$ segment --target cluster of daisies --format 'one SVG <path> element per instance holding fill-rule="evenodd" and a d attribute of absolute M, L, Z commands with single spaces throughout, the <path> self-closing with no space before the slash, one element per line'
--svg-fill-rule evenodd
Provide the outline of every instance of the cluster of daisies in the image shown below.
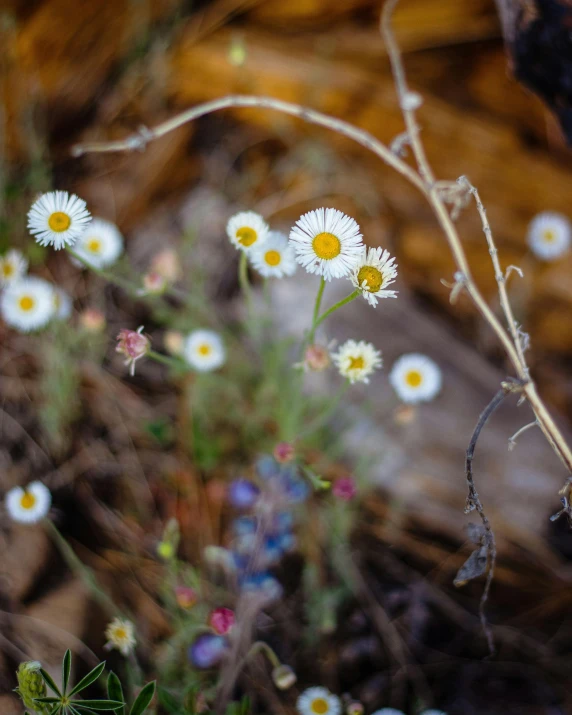
<path fill-rule="evenodd" d="M 346 703 L 342 703 L 341 699 L 326 688 L 319 686 L 307 688 L 297 699 L 296 708 L 300 715 L 342 715 L 342 711 L 349 715 L 362 715 L 364 708 L 360 702 L 350 700 Z M 382 708 L 371 714 L 374 715 L 405 715 L 403 711 L 393 708 Z M 428 709 L 420 713 L 420 715 L 447 715 L 443 711 L 434 709 Z"/>

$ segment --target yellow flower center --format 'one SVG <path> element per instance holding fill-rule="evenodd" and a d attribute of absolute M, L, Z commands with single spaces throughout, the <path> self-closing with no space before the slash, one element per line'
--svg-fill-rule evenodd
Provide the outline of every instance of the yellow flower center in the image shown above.
<path fill-rule="evenodd" d="M 124 628 L 119 627 L 115 630 L 115 634 L 114 634 L 117 641 L 121 641 L 126 639 L 127 638 L 127 634 Z"/>
<path fill-rule="evenodd" d="M 247 226 L 239 228 L 236 232 L 236 236 L 239 243 L 243 246 L 248 247 L 255 243 L 258 237 L 257 232 L 252 228 Z"/>
<path fill-rule="evenodd" d="M 341 251 L 341 242 L 336 236 L 328 232 L 323 232 L 316 235 L 312 243 L 313 248 L 318 258 L 330 260 L 338 256 Z"/>
<path fill-rule="evenodd" d="M 212 349 L 210 345 L 206 344 L 202 344 L 197 348 L 198 353 L 202 356 L 207 356 L 211 353 Z"/>
<path fill-rule="evenodd" d="M 97 238 L 91 238 L 87 240 L 86 249 L 90 252 L 96 254 L 100 252 L 101 248 L 101 241 Z"/>
<path fill-rule="evenodd" d="M 383 283 L 383 274 L 378 269 L 371 266 L 363 266 L 358 273 L 357 280 L 360 288 L 365 281 L 365 289 L 373 293 L 379 291 Z"/>
<path fill-rule="evenodd" d="M 264 258 L 267 264 L 271 266 L 276 266 L 280 264 L 281 260 L 281 255 L 279 251 L 274 250 L 270 250 L 265 253 Z"/>
<path fill-rule="evenodd" d="M 556 232 L 550 229 L 548 229 L 543 232 L 543 237 L 544 241 L 548 243 L 553 243 L 556 238 Z"/>
<path fill-rule="evenodd" d="M 19 302 L 19 306 L 22 311 L 28 312 L 34 308 L 35 304 L 35 300 L 31 296 L 25 295 L 20 298 Z"/>
<path fill-rule="evenodd" d="M 36 497 L 31 493 L 26 491 L 23 495 L 20 500 L 20 504 L 21 508 L 26 509 L 26 510 L 31 509 L 35 506 L 36 502 Z"/>
<path fill-rule="evenodd" d="M 348 358 L 350 359 L 349 369 L 353 370 L 354 369 L 363 369 L 365 364 L 364 359 L 361 355 L 357 357 L 352 357 Z"/>
<path fill-rule="evenodd" d="M 48 224 L 50 229 L 54 232 L 58 233 L 66 231 L 70 227 L 71 223 L 71 219 L 67 214 L 63 212 L 58 211 L 51 214 L 48 219 Z"/>
<path fill-rule="evenodd" d="M 408 386 L 415 388 L 415 387 L 419 387 L 423 380 L 423 375 L 417 370 L 411 370 L 405 375 L 405 380 Z"/>
<path fill-rule="evenodd" d="M 4 277 L 10 277 L 14 272 L 14 268 L 11 263 L 6 262 L 2 264 L 2 273 Z"/>
<path fill-rule="evenodd" d="M 311 711 L 317 715 L 324 715 L 329 711 L 329 706 L 327 700 L 323 698 L 317 698 L 312 701 L 311 706 Z"/>

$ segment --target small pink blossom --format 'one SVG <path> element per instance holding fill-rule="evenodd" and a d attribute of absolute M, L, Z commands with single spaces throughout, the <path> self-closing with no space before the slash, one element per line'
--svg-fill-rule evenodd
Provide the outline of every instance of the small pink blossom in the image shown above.
<path fill-rule="evenodd" d="M 287 442 L 280 442 L 275 446 L 274 451 L 274 457 L 278 463 L 287 463 L 291 461 L 294 457 L 295 453 L 295 449 L 293 445 Z"/>
<path fill-rule="evenodd" d="M 88 332 L 97 333 L 101 332 L 105 328 L 106 320 L 104 315 L 100 310 L 93 308 L 86 308 L 79 316 L 80 325 Z"/>
<path fill-rule="evenodd" d="M 164 249 L 153 257 L 151 264 L 152 271 L 158 274 L 167 281 L 172 283 L 178 280 L 181 276 L 181 264 L 177 253 L 172 249 Z"/>
<path fill-rule="evenodd" d="M 312 344 L 306 349 L 303 363 L 306 370 L 315 371 L 323 371 L 329 367 L 331 363 L 331 359 L 329 351 L 327 347 L 316 344 Z"/>
<path fill-rule="evenodd" d="M 349 501 L 353 499 L 357 492 L 357 489 L 354 478 L 350 476 L 342 477 L 335 480 L 333 484 L 332 491 L 335 497 L 344 501 Z"/>
<path fill-rule="evenodd" d="M 158 271 L 152 270 L 143 275 L 143 283 L 146 294 L 159 294 L 163 293 L 167 286 L 167 282 L 164 276 L 162 276 Z"/>
<path fill-rule="evenodd" d="M 193 607 L 196 603 L 198 599 L 196 591 L 190 587 L 184 586 L 177 586 L 175 589 L 175 595 L 177 603 L 179 607 L 185 609 L 189 609 Z"/>
<path fill-rule="evenodd" d="M 211 612 L 208 621 L 208 623 L 213 630 L 219 635 L 225 635 L 229 633 L 235 624 L 235 616 L 234 611 L 224 607 L 220 607 Z"/>
<path fill-rule="evenodd" d="M 136 361 L 148 353 L 151 345 L 150 341 L 146 336 L 142 334 L 143 326 L 140 326 L 136 332 L 128 329 L 123 329 L 118 333 L 116 351 L 117 352 L 124 355 L 127 359 L 125 364 L 130 367 L 130 374 L 134 376 Z"/>

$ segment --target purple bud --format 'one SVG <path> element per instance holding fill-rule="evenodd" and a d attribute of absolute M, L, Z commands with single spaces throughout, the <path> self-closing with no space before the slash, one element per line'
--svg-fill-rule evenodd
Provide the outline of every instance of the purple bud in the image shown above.
<path fill-rule="evenodd" d="M 219 664 L 223 657 L 228 646 L 227 640 L 223 636 L 206 633 L 198 636 L 188 650 L 188 658 L 190 662 L 195 668 L 202 669 L 207 669 Z"/>
<path fill-rule="evenodd" d="M 229 485 L 228 494 L 229 500 L 232 506 L 238 509 L 247 509 L 253 506 L 258 498 L 260 491 L 258 487 L 251 481 L 244 479 L 236 479 Z"/>

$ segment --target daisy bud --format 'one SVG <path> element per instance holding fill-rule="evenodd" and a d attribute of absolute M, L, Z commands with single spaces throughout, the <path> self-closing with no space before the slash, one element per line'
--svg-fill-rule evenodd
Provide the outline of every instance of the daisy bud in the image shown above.
<path fill-rule="evenodd" d="M 223 657 L 228 646 L 227 640 L 223 636 L 206 633 L 198 636 L 188 650 L 188 658 L 190 662 L 195 668 L 202 669 L 207 669 L 219 664 Z"/>
<path fill-rule="evenodd" d="M 414 422 L 417 415 L 417 410 L 415 406 L 403 404 L 398 406 L 395 411 L 393 417 L 395 423 L 400 426 L 406 426 Z"/>
<path fill-rule="evenodd" d="M 293 686 L 297 682 L 297 677 L 294 671 L 289 665 L 281 664 L 273 669 L 272 674 L 272 679 L 277 688 L 281 690 L 286 690 Z"/>
<path fill-rule="evenodd" d="M 276 461 L 282 464 L 290 462 L 294 457 L 295 453 L 295 449 L 293 445 L 286 442 L 282 442 L 277 444 L 274 450 L 274 457 Z"/>
<path fill-rule="evenodd" d="M 178 606 L 183 609 L 187 610 L 193 607 L 197 603 L 198 599 L 196 591 L 190 587 L 184 586 L 177 586 L 175 589 L 175 595 Z"/>
<path fill-rule="evenodd" d="M 233 507 L 240 509 L 247 509 L 253 506 L 257 500 L 260 492 L 259 488 L 251 481 L 244 479 L 236 479 L 229 485 L 228 494 L 229 501 Z"/>
<path fill-rule="evenodd" d="M 79 319 L 81 327 L 88 332 L 93 333 L 98 333 L 102 332 L 106 324 L 106 320 L 104 314 L 100 311 L 94 308 L 88 308 L 80 313 Z"/>
<path fill-rule="evenodd" d="M 235 614 L 231 609 L 220 607 L 211 612 L 208 621 L 209 626 L 219 635 L 226 635 L 230 633 L 234 626 L 235 622 Z"/>
<path fill-rule="evenodd" d="M 352 700 L 346 706 L 346 715 L 363 715 L 364 711 L 364 707 L 362 703 L 358 701 Z"/>
<path fill-rule="evenodd" d="M 17 671 L 18 687 L 16 691 L 24 703 L 25 706 L 35 712 L 38 707 L 33 698 L 39 698 L 46 697 L 46 685 L 39 671 L 41 667 L 41 663 L 37 661 L 28 661 L 20 664 Z"/>
<path fill-rule="evenodd" d="M 146 273 L 143 277 L 144 293 L 147 294 L 159 294 L 163 293 L 167 286 L 167 282 L 161 274 L 153 270 Z"/>
<path fill-rule="evenodd" d="M 151 271 L 156 273 L 168 282 L 173 283 L 180 279 L 182 271 L 180 261 L 176 252 L 172 249 L 165 249 L 154 256 L 151 263 Z"/>
<path fill-rule="evenodd" d="M 345 501 L 350 501 L 355 497 L 357 490 L 354 478 L 349 476 L 339 478 L 333 483 L 332 492 L 336 498 Z"/>
<path fill-rule="evenodd" d="M 331 363 L 330 353 L 326 347 L 316 344 L 307 347 L 304 358 L 304 366 L 307 370 L 319 372 L 328 368 Z"/>
<path fill-rule="evenodd" d="M 127 359 L 125 364 L 130 367 L 130 374 L 134 376 L 136 361 L 143 357 L 149 352 L 151 345 L 149 340 L 146 336 L 142 334 L 143 326 L 140 326 L 137 331 L 122 329 L 119 333 L 117 338 L 118 342 L 116 348 L 116 352 L 124 355 Z"/>
<path fill-rule="evenodd" d="M 181 332 L 175 331 L 167 331 L 164 336 L 163 342 L 166 350 L 172 355 L 178 356 L 182 354 L 184 343 L 184 337 Z"/>

